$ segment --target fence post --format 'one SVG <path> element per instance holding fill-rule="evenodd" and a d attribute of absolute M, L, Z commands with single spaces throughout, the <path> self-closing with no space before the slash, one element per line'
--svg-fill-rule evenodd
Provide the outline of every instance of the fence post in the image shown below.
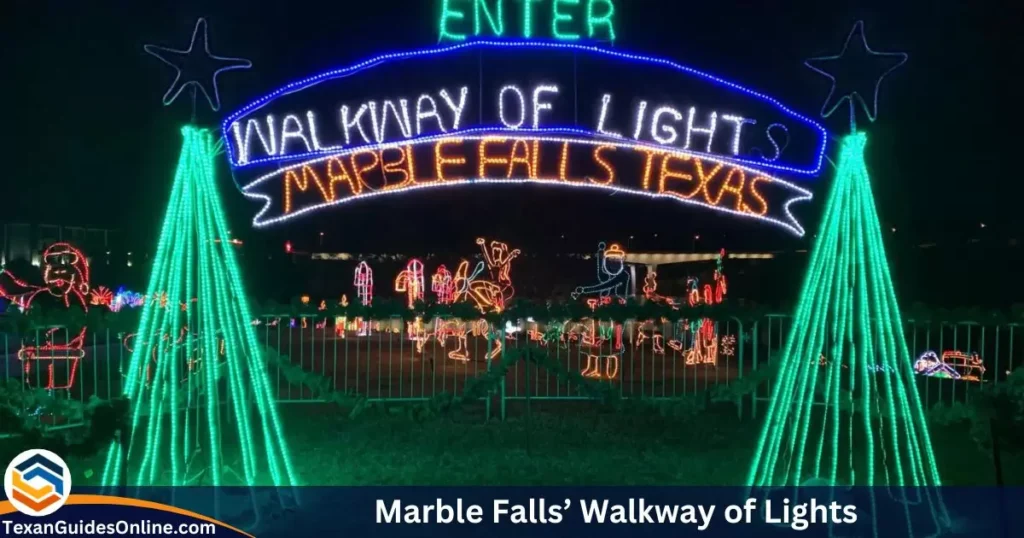
<path fill-rule="evenodd" d="M 501 377 L 500 388 L 500 419 L 503 423 L 506 419 L 506 389 L 507 375 Z M 500 328 L 497 333 L 497 337 L 500 339 L 498 344 L 502 345 L 502 350 L 504 351 L 505 334 L 503 328 Z"/>
<path fill-rule="evenodd" d="M 744 367 L 743 338 L 743 324 L 741 320 L 734 317 L 738 327 L 737 349 L 738 357 L 738 379 L 742 380 L 744 373 L 743 365 Z M 743 420 L 743 399 L 741 395 L 736 403 L 737 407 L 738 419 Z"/>
<path fill-rule="evenodd" d="M 758 369 L 758 333 L 759 319 L 753 323 L 750 335 L 750 341 L 752 345 L 752 366 L 755 370 Z M 755 387 L 751 395 L 751 405 L 752 409 L 751 418 L 756 420 L 757 416 L 757 387 Z M 742 337 L 741 333 L 740 346 L 741 350 L 743 346 Z M 769 334 L 770 336 L 771 325 L 769 321 Z"/>
<path fill-rule="evenodd" d="M 526 390 L 525 395 L 526 417 L 525 423 L 526 451 L 528 456 L 530 456 L 531 450 L 530 436 L 531 432 L 531 363 L 533 361 L 524 361 Z"/>
<path fill-rule="evenodd" d="M 117 433 L 118 437 L 118 442 L 120 446 L 121 470 L 121 476 L 117 478 L 119 483 L 118 492 L 118 496 L 127 497 L 128 479 L 128 474 L 129 458 L 128 458 L 130 442 L 129 423 L 125 421 Z"/>
<path fill-rule="evenodd" d="M 491 353 L 493 342 L 491 339 L 485 338 L 486 342 L 486 353 L 485 357 L 486 361 L 486 372 L 490 373 L 492 365 Z M 485 423 L 489 423 L 491 416 L 491 409 L 493 394 L 492 392 L 488 392 L 485 399 Z M 474 349 L 477 347 L 474 343 Z"/>

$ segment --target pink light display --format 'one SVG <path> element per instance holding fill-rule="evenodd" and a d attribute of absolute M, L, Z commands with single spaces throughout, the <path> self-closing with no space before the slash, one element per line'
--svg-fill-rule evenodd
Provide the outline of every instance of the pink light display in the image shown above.
<path fill-rule="evenodd" d="M 417 301 L 422 301 L 424 297 L 425 282 L 424 279 L 424 266 L 421 260 L 415 259 L 411 259 L 408 263 L 405 269 L 399 273 L 395 280 L 394 285 L 395 291 L 406 294 L 408 307 L 412 309 Z"/>
<path fill-rule="evenodd" d="M 444 305 L 453 304 L 455 295 L 455 283 L 451 273 L 442 263 L 431 277 L 431 289 L 436 295 L 438 304 Z"/>

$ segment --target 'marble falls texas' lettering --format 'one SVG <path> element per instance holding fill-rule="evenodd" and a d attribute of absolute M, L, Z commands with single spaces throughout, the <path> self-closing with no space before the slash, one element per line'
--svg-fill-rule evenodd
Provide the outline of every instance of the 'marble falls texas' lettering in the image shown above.
<path fill-rule="evenodd" d="M 627 143 L 564 138 L 480 136 L 476 137 L 454 137 L 340 153 L 272 172 L 244 187 L 245 195 L 266 202 L 255 222 L 258 226 L 282 221 L 320 208 L 378 196 L 449 187 L 510 184 L 554 186 L 601 190 L 666 199 L 772 223 L 801 235 L 804 230 L 790 213 L 790 204 L 811 198 L 809 192 L 795 185 L 756 170 L 702 156 Z"/>

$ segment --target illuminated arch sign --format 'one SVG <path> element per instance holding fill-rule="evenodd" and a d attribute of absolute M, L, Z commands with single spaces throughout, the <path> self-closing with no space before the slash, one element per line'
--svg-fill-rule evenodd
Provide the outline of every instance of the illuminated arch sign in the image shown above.
<path fill-rule="evenodd" d="M 324 207 L 374 196 L 424 188 L 502 182 L 566 185 L 675 199 L 773 223 L 801 235 L 804 230 L 788 210 L 793 203 L 809 199 L 811 194 L 780 176 L 813 176 L 820 170 L 827 134 L 819 124 L 793 111 L 772 98 L 730 82 L 666 60 L 568 42 L 478 40 L 424 50 L 384 55 L 289 84 L 230 115 L 222 124 L 231 165 L 251 178 L 242 192 L 266 203 L 253 222 L 258 226 L 272 224 Z"/>

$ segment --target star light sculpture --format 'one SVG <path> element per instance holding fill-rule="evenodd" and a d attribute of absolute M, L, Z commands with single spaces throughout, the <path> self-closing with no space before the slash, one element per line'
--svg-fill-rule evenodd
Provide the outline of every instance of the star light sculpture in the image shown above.
<path fill-rule="evenodd" d="M 249 60 L 238 58 L 222 57 L 214 55 L 210 52 L 208 39 L 207 24 L 205 18 L 199 18 L 196 23 L 191 42 L 187 50 L 179 50 L 153 45 L 145 45 L 143 50 L 176 69 L 176 77 L 163 97 L 163 104 L 167 106 L 173 103 L 186 87 L 192 86 L 193 90 L 198 89 L 205 97 L 213 111 L 220 110 L 220 101 L 216 78 L 225 71 L 250 68 L 252 64 Z"/>
<path fill-rule="evenodd" d="M 804 61 L 807 67 L 829 78 L 832 82 L 832 87 L 821 109 L 821 115 L 826 118 L 830 116 L 845 102 L 849 103 L 850 111 L 851 131 L 856 131 L 855 112 L 855 102 L 860 104 L 871 123 L 877 118 L 878 98 L 881 82 L 891 72 L 906 63 L 908 57 L 907 53 L 891 52 L 876 52 L 869 47 L 866 40 L 863 21 L 858 21 L 848 35 L 842 49 L 838 55 L 813 58 Z M 857 81 L 847 80 L 840 81 L 834 72 L 836 68 L 848 68 L 852 56 L 858 56 L 861 61 L 867 56 L 873 59 L 875 64 L 872 68 L 876 75 L 872 78 L 874 85 L 870 93 L 870 104 L 866 94 L 854 88 L 858 87 Z"/>

